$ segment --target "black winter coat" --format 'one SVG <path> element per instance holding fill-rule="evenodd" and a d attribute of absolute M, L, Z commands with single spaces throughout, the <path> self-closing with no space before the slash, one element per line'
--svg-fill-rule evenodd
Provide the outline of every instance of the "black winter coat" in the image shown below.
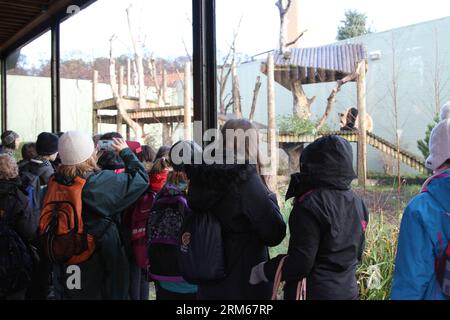
<path fill-rule="evenodd" d="M 210 165 L 188 170 L 190 181 L 188 196 L 188 203 L 194 214 L 200 212 L 209 211 L 215 215 L 221 223 L 224 241 L 227 277 L 215 283 L 199 286 L 198 299 L 204 300 L 209 299 L 270 299 L 273 283 L 263 283 L 255 286 L 248 284 L 252 266 L 269 259 L 268 247 L 277 245 L 285 238 L 286 227 L 278 206 L 275 195 L 268 190 L 257 173 L 255 167 L 250 165 Z"/>
<path fill-rule="evenodd" d="M 333 136 L 321 139 L 307 147 L 304 151 L 301 160 L 301 173 L 293 175 L 288 191 L 287 198 L 295 197 L 292 211 L 289 220 L 289 226 L 291 235 L 289 244 L 288 255 L 283 270 L 283 280 L 287 282 L 285 289 L 285 299 L 294 299 L 298 280 L 307 277 L 307 300 L 349 300 L 358 299 L 358 288 L 356 278 L 356 269 L 362 255 L 364 247 L 364 234 L 368 219 L 368 212 L 363 202 L 351 189 L 351 182 L 355 177 L 352 165 L 352 150 L 350 145 L 346 140 Z M 273 280 L 281 255 L 265 264 L 265 273 L 268 278 Z"/>
<path fill-rule="evenodd" d="M 36 238 L 38 226 L 38 221 L 39 217 L 35 216 L 33 210 L 28 205 L 28 199 L 25 193 L 22 189 L 20 179 L 14 179 L 10 180 L 0 180 L 0 209 L 8 207 L 9 203 L 5 203 L 8 201 L 16 201 L 12 198 L 7 196 L 10 192 L 17 195 L 17 201 L 15 204 L 13 209 L 14 225 L 12 226 L 17 233 L 21 236 L 25 243 L 30 243 Z"/>

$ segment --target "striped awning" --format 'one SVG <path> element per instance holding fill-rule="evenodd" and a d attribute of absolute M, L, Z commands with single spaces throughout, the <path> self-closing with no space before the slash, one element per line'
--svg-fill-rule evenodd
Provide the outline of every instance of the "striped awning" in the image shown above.
<path fill-rule="evenodd" d="M 331 82 L 342 79 L 346 76 L 354 73 L 359 62 L 363 60 L 367 60 L 367 50 L 363 44 L 334 44 L 325 46 L 310 48 L 292 48 L 286 53 L 275 51 L 274 55 L 275 69 L 275 80 L 289 89 L 291 80 L 299 80 L 304 84 Z M 263 62 L 261 71 L 266 74 L 266 64 Z"/>

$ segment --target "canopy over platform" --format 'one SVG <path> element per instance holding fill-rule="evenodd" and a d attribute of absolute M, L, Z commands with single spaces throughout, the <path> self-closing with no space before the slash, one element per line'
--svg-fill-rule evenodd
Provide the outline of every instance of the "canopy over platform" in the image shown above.
<path fill-rule="evenodd" d="M 360 44 L 335 44 L 312 48 L 292 48 L 284 54 L 278 51 L 274 52 L 275 72 L 275 81 L 287 88 L 291 91 L 291 80 L 299 80 L 303 84 L 307 84 L 331 82 L 340 80 L 356 71 L 357 65 L 360 61 L 367 59 L 367 51 L 364 45 Z M 267 67 L 265 61 L 261 67 L 261 72 L 267 75 Z"/>

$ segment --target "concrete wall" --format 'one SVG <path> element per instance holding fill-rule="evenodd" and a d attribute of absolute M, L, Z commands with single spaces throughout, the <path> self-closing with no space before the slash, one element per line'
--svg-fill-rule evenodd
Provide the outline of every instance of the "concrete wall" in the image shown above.
<path fill-rule="evenodd" d="M 399 127 L 402 131 L 401 138 L 401 146 L 414 154 L 421 155 L 417 147 L 417 140 L 424 137 L 427 125 L 431 122 L 436 108 L 435 103 L 434 85 L 435 74 L 440 84 L 440 105 L 450 99 L 450 39 L 447 33 L 450 28 L 450 17 L 380 33 L 376 33 L 344 41 L 350 43 L 364 43 L 367 47 L 368 53 L 379 52 L 382 57 L 378 60 L 369 60 L 369 70 L 367 76 L 367 109 L 374 119 L 374 133 L 390 141 L 395 143 L 395 132 L 392 91 L 395 78 L 398 90 L 397 96 Z M 242 64 L 239 68 L 239 75 L 244 115 L 249 115 L 256 76 L 261 76 L 262 83 L 255 120 L 267 124 L 267 97 L 266 76 L 259 72 L 261 60 Z M 339 129 L 339 120 L 337 114 L 351 106 L 356 106 L 356 83 L 349 83 L 344 86 L 338 95 L 335 107 L 327 124 L 334 129 Z M 307 96 L 318 96 L 313 106 L 313 117 L 318 118 L 323 114 L 330 93 L 335 83 L 304 85 Z M 276 84 L 276 115 L 292 114 L 292 96 L 290 91 Z M 383 171 L 383 160 L 381 153 L 369 146 L 369 171 Z M 409 174 L 415 172 L 403 165 L 401 170 Z"/>

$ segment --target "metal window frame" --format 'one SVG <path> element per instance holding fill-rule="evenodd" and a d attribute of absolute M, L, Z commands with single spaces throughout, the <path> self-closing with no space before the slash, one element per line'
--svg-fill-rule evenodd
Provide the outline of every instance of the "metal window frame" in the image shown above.
<path fill-rule="evenodd" d="M 202 121 L 202 126 L 203 132 L 212 128 L 217 128 L 217 100 L 216 51 L 215 4 L 215 0 L 192 0 L 193 41 L 193 71 L 194 121 Z"/>
<path fill-rule="evenodd" d="M 217 109 L 216 42 L 215 15 L 215 0 L 192 0 L 192 9 L 193 59 L 193 77 L 194 121 L 202 121 L 202 132 L 212 128 L 217 128 Z M 63 12 L 53 18 L 51 25 L 41 26 L 25 37 L 16 42 L 14 46 L 1 53 L 0 57 L 1 79 L 1 130 L 5 131 L 7 127 L 7 87 L 6 60 L 11 53 L 29 43 L 50 29 L 51 34 L 51 115 L 53 132 L 61 131 L 61 97 L 60 74 L 60 24 L 69 17 Z M 73 4 L 79 4 L 83 9 L 96 1 L 92 0 L 87 3 L 83 1 L 73 1 Z"/>
<path fill-rule="evenodd" d="M 61 131 L 61 101 L 60 78 L 60 21 L 55 21 L 52 26 L 51 31 L 51 110 L 52 132 L 56 133 Z"/>

